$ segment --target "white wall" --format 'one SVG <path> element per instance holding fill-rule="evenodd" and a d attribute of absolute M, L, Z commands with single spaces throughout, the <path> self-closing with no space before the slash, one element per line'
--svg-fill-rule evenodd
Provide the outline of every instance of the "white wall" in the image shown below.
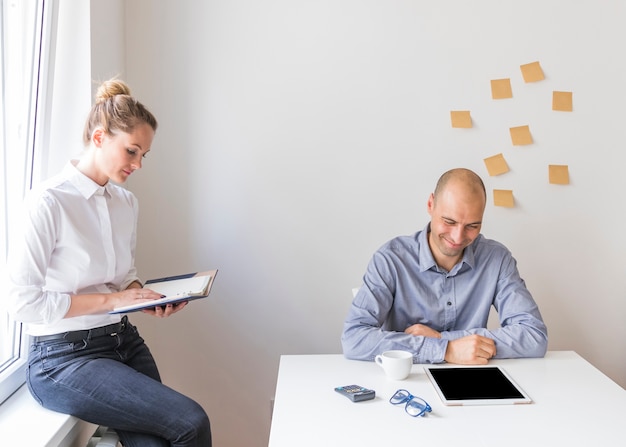
<path fill-rule="evenodd" d="M 82 129 L 91 104 L 91 71 L 90 67 L 91 49 L 89 36 L 91 25 L 89 19 L 89 2 L 64 1 L 58 1 L 58 17 L 57 34 L 54 59 L 54 85 L 49 127 L 50 149 L 45 155 L 48 162 L 42 164 L 41 181 L 59 172 L 69 159 L 78 157 L 83 150 Z"/>
<path fill-rule="evenodd" d="M 125 18 L 124 0 L 91 0 L 89 4 L 90 28 L 90 40 L 93 54 L 89 61 L 91 70 L 92 99 L 95 92 L 102 81 L 115 77 L 125 78 L 126 37 L 124 24 Z"/>
<path fill-rule="evenodd" d="M 216 446 L 266 446 L 269 431 L 270 407 L 281 353 L 339 353 L 342 321 L 371 253 L 389 238 L 421 229 L 427 221 L 425 201 L 441 171 L 462 165 L 480 172 L 489 188 L 513 189 L 517 205 L 513 210 L 488 206 L 483 233 L 510 246 L 550 330 L 550 349 L 574 349 L 623 386 L 626 386 L 626 309 L 624 290 L 626 235 L 621 229 L 624 218 L 623 133 L 626 61 L 621 55 L 626 7 L 620 0 L 591 1 L 485 0 L 481 2 L 397 0 L 229 0 L 200 2 L 188 0 L 137 0 L 126 3 L 126 77 L 136 95 L 159 117 L 160 129 L 144 169 L 129 186 L 141 200 L 139 266 L 145 277 L 214 267 L 220 270 L 211 298 L 191 304 L 184 313 L 163 321 L 134 316 L 159 362 L 166 382 L 200 400 L 211 416 Z M 511 147 L 507 127 L 529 123 L 536 144 L 526 147 Z M 496 178 L 488 177 L 482 159 L 502 151 L 512 171 Z M 559 113 L 550 110 L 552 90 L 574 91 L 574 113 Z M 536 84 L 523 84 L 518 65 L 540 60 L 547 80 Z M 510 77 L 515 98 L 499 101 L 490 100 L 489 80 Z M 547 164 L 569 164 L 571 179 L 569 187 L 547 184 Z M 449 110 L 471 109 L 475 127 L 468 131 L 449 128 Z M 114 35 L 119 23 L 108 22 Z"/>
<path fill-rule="evenodd" d="M 116 76 L 124 76 L 125 41 L 123 0 L 92 0 L 88 2 L 73 0 L 58 0 L 58 18 L 57 37 L 54 70 L 54 88 L 52 98 L 49 151 L 45 155 L 48 161 L 41 172 L 41 180 L 58 173 L 70 158 L 78 158 L 83 150 L 82 131 L 98 85 L 104 80 Z"/>

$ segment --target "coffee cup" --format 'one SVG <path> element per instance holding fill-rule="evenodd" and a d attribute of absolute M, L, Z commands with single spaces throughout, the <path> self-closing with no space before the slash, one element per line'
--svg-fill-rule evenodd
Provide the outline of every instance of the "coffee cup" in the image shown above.
<path fill-rule="evenodd" d="M 413 362 L 412 353 L 407 351 L 399 350 L 389 350 L 391 351 L 386 351 L 375 357 L 375 362 L 383 368 L 388 379 L 393 380 L 405 380 L 410 374 Z"/>

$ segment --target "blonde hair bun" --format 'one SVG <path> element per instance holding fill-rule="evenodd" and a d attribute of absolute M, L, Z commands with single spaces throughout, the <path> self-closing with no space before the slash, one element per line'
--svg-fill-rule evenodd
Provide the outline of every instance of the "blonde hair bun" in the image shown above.
<path fill-rule="evenodd" d="M 100 103 L 105 101 L 108 99 L 118 95 L 125 95 L 130 96 L 131 94 L 130 88 L 128 86 L 125 82 L 117 79 L 112 79 L 102 83 L 97 90 L 95 97 L 96 103 Z"/>
<path fill-rule="evenodd" d="M 83 142 L 87 147 L 90 143 L 95 128 L 102 127 L 107 134 L 111 135 L 119 131 L 131 133 L 136 126 L 143 123 L 148 124 L 155 132 L 158 125 L 156 118 L 147 108 L 132 96 L 130 89 L 124 81 L 114 78 L 102 83 L 98 88 L 95 97 L 95 102 L 92 106 L 86 121 L 83 133 Z"/>

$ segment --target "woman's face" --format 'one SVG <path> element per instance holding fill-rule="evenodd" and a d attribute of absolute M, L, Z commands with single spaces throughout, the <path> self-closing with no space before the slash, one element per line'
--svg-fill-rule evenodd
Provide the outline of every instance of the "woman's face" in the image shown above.
<path fill-rule="evenodd" d="M 142 167 L 142 159 L 149 152 L 155 132 L 148 124 L 143 123 L 136 126 L 132 132 L 128 133 L 119 131 L 113 134 L 108 134 L 103 131 L 95 130 L 93 139 L 97 149 L 96 160 L 96 179 L 93 179 L 99 184 L 104 185 L 109 179 L 116 183 L 124 183 L 133 172 Z"/>

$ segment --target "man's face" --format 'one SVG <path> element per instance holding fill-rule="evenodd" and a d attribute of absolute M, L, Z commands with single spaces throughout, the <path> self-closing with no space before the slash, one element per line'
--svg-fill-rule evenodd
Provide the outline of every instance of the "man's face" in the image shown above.
<path fill-rule="evenodd" d="M 436 200 L 432 194 L 428 201 L 428 211 L 431 217 L 429 244 L 434 257 L 438 265 L 449 270 L 462 258 L 463 250 L 474 241 L 480 232 L 485 204 L 485 199 L 482 193 L 469 191 L 462 183 L 452 182 L 439 195 Z"/>

